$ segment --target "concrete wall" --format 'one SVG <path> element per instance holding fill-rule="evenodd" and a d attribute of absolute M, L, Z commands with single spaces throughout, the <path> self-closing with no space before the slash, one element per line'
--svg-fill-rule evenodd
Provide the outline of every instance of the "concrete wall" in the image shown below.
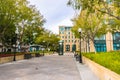
<path fill-rule="evenodd" d="M 0 58 L 0 63 L 3 63 L 12 62 L 14 57 L 12 56 L 8 57 L 4 57 Z M 17 55 L 16 58 L 16 60 L 23 60 L 24 59 L 24 55 Z"/>
<path fill-rule="evenodd" d="M 115 72 L 112 71 L 96 63 L 85 57 L 83 57 L 83 63 L 87 64 L 91 69 L 100 79 L 101 80 L 120 80 L 120 75 L 115 73 Z"/>

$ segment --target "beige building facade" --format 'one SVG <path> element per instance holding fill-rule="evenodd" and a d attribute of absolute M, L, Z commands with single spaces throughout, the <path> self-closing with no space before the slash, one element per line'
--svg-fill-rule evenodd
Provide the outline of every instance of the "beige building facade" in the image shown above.
<path fill-rule="evenodd" d="M 59 26 L 59 34 L 60 38 L 63 42 L 64 48 L 64 52 L 70 51 L 74 51 L 74 50 L 78 51 L 79 49 L 79 42 L 80 40 L 74 36 L 74 35 L 71 30 L 72 27 L 70 26 Z"/>
<path fill-rule="evenodd" d="M 109 32 L 107 34 L 102 36 L 103 37 L 97 38 L 95 38 L 94 46 L 93 44 L 89 39 L 87 40 L 83 40 L 82 38 L 81 43 L 81 51 L 84 52 L 94 52 L 96 50 L 98 52 L 104 52 L 108 51 L 119 50 L 120 48 L 120 32 L 113 33 L 113 34 Z M 73 27 L 69 26 L 59 26 L 59 34 L 60 38 L 63 42 L 64 50 L 64 52 L 71 51 L 79 51 L 80 49 L 80 44 L 79 46 L 80 42 L 80 39 L 76 38 L 72 32 L 71 29 Z M 95 49 L 94 47 L 95 44 Z"/>

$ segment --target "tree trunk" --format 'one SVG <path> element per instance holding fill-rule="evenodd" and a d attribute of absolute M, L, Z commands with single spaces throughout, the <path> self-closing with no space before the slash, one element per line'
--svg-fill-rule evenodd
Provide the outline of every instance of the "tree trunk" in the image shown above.
<path fill-rule="evenodd" d="M 95 43 L 95 40 L 93 38 L 92 40 L 93 48 L 96 55 Z"/>

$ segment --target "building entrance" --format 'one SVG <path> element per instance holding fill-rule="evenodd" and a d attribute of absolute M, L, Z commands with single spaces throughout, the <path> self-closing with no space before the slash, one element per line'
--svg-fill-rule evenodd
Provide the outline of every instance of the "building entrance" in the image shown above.
<path fill-rule="evenodd" d="M 66 51 L 70 51 L 70 45 L 66 45 Z"/>
<path fill-rule="evenodd" d="M 72 45 L 72 50 L 73 52 L 76 51 L 76 45 L 74 45 L 76 44 Z"/>

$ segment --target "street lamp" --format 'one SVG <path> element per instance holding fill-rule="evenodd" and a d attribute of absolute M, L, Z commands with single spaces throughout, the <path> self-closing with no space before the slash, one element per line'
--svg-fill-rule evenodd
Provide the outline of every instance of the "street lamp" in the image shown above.
<path fill-rule="evenodd" d="M 15 45 L 15 49 L 13 61 L 16 61 L 16 45 L 17 39 L 18 29 L 16 29 L 14 39 Z"/>
<path fill-rule="evenodd" d="M 82 63 L 82 59 L 81 48 L 81 35 L 82 29 L 80 28 L 79 27 L 78 31 L 80 35 L 80 44 L 79 42 L 80 46 L 80 51 L 79 58 L 79 62 Z"/>

